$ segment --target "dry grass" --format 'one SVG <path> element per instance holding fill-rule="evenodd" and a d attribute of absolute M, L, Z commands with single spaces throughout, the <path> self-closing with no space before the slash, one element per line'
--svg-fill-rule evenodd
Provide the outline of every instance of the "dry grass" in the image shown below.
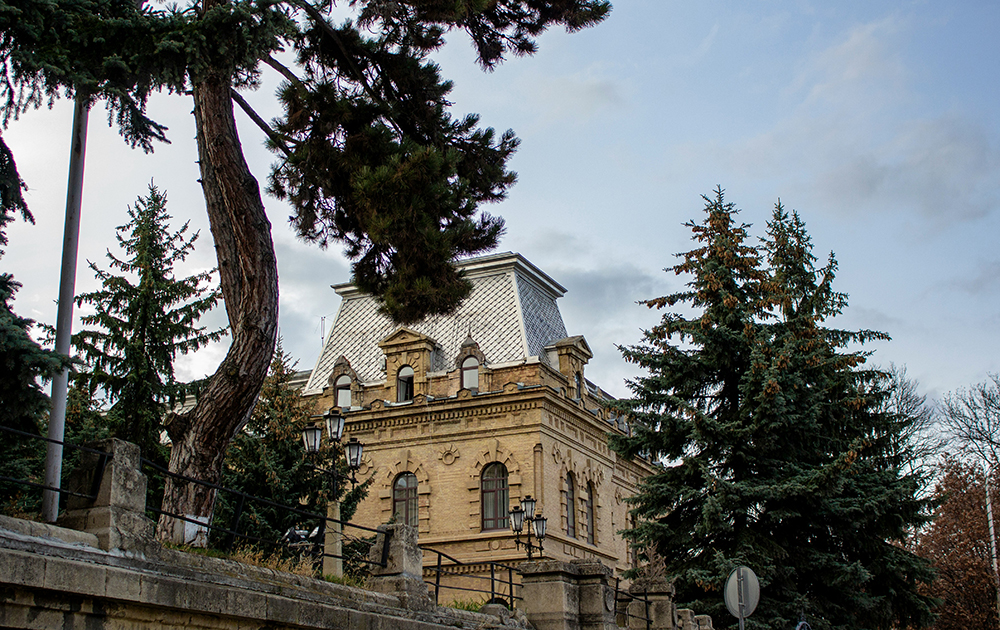
<path fill-rule="evenodd" d="M 314 561 L 310 558 L 283 558 L 276 554 L 269 554 L 258 548 L 251 546 L 244 546 L 238 548 L 229 558 L 236 561 L 260 567 L 303 576 L 315 576 Z"/>

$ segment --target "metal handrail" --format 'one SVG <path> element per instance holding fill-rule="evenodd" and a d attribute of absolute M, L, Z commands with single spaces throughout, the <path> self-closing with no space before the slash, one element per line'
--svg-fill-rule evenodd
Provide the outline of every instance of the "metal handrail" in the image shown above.
<path fill-rule="evenodd" d="M 183 515 L 169 512 L 150 506 L 145 507 L 150 512 L 197 525 L 208 531 L 218 531 L 228 536 L 226 546 L 230 547 L 236 537 L 257 543 L 279 546 L 281 542 L 264 539 L 237 531 L 243 505 L 247 500 L 256 501 L 306 518 L 319 520 L 323 529 L 330 522 L 376 534 L 382 534 L 385 538 L 381 559 L 377 562 L 362 558 L 350 558 L 361 563 L 384 567 L 388 565 L 389 540 L 392 534 L 392 530 L 380 530 L 304 510 L 223 486 L 170 471 L 166 468 L 146 458 L 140 458 L 141 465 L 147 466 L 166 476 L 231 494 L 239 497 L 238 510 L 233 520 L 234 527 L 227 527 L 208 523 Z M 91 486 L 91 493 L 87 494 L 21 479 L 0 475 L 0 481 L 21 485 L 41 490 L 48 490 L 93 501 L 97 496 L 107 464 L 113 458 L 113 454 L 96 449 L 27 432 L 0 425 L 0 431 L 59 445 L 100 456 Z M 346 555 L 326 553 L 321 543 L 312 543 L 323 550 L 314 556 L 347 559 Z M 345 536 L 356 541 L 355 537 Z"/>
<path fill-rule="evenodd" d="M 45 484 L 41 484 L 23 479 L 18 479 L 0 475 L 0 480 L 42 490 L 46 490 L 86 499 L 92 501 L 96 498 L 103 479 L 103 474 L 107 464 L 113 458 L 113 454 L 88 447 L 27 432 L 0 425 L 0 431 L 55 444 L 77 450 L 98 455 L 99 457 L 96 473 L 91 484 L 91 492 L 87 494 Z"/>
<path fill-rule="evenodd" d="M 507 599 L 509 609 L 514 609 L 515 601 L 523 598 L 514 594 L 514 585 L 513 576 L 514 572 L 521 573 L 516 566 L 491 561 L 477 562 L 473 564 L 488 564 L 490 568 L 490 577 L 455 572 L 446 570 L 452 566 L 469 566 L 469 563 L 462 562 L 444 552 L 421 545 L 421 550 L 437 554 L 437 565 L 425 568 L 435 572 L 434 583 L 425 581 L 429 585 L 434 587 L 434 599 L 435 605 L 440 605 L 440 589 L 447 589 L 485 594 L 490 594 L 490 602 L 500 599 Z M 481 580 L 490 580 L 490 590 L 453 586 L 441 585 L 441 575 L 461 576 L 466 579 Z M 507 570 L 507 581 L 496 578 L 496 568 Z M 507 585 L 507 597 L 495 588 L 498 583 L 502 585 Z M 446 558 L 455 564 L 446 566 L 442 564 L 442 558 Z"/>
<path fill-rule="evenodd" d="M 228 528 L 223 526 L 207 523 L 182 515 L 147 506 L 148 511 L 194 524 L 207 530 L 220 532 L 228 536 L 226 546 L 230 548 L 235 537 L 254 542 L 277 546 L 281 545 L 281 541 L 273 541 L 238 532 L 238 527 L 243 506 L 247 500 L 255 501 L 273 507 L 279 508 L 304 517 L 309 520 L 318 520 L 321 524 L 321 531 L 325 529 L 326 524 L 331 522 L 376 534 L 382 534 L 386 537 L 381 560 L 376 562 L 362 558 L 353 558 L 359 562 L 385 568 L 388 563 L 388 553 L 391 531 L 375 529 L 301 509 L 220 485 L 173 472 L 150 460 L 141 457 L 141 463 L 169 477 L 196 484 L 239 497 L 238 511 L 234 512 L 233 522 L 234 526 Z M 346 559 L 345 555 L 328 553 L 324 550 L 313 555 L 320 558 L 324 557 Z M 322 543 L 312 543 L 316 546 L 323 548 Z"/>
<path fill-rule="evenodd" d="M 642 592 L 641 597 L 628 591 L 624 590 L 620 588 L 620 578 L 615 578 L 615 594 L 616 606 L 615 614 L 624 616 L 626 621 L 625 625 L 630 627 L 628 619 L 637 619 L 645 622 L 646 629 L 650 630 L 652 621 L 650 611 L 650 603 L 647 592 Z M 635 615 L 630 613 L 628 604 L 634 601 L 641 601 L 644 605 L 644 615 Z M 620 612 L 618 604 L 625 603 L 624 610 Z"/>

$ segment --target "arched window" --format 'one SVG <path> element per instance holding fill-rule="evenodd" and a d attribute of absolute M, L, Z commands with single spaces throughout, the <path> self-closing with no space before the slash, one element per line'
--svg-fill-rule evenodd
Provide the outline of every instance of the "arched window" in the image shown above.
<path fill-rule="evenodd" d="M 594 545 L 595 543 L 595 504 L 596 496 L 593 482 L 588 482 L 587 486 L 588 494 L 586 505 L 587 530 L 587 540 L 589 544 Z"/>
<path fill-rule="evenodd" d="M 407 365 L 400 368 L 397 379 L 397 402 L 405 402 L 413 399 L 414 395 L 414 369 Z"/>
<path fill-rule="evenodd" d="M 568 472 L 566 478 L 566 499 L 567 519 L 566 532 L 570 537 L 575 538 L 576 534 L 575 495 L 575 482 L 573 472 Z"/>
<path fill-rule="evenodd" d="M 345 374 L 338 377 L 335 382 L 335 398 L 336 406 L 345 409 L 352 407 L 351 388 L 351 377 Z"/>
<path fill-rule="evenodd" d="M 484 467 L 481 477 L 482 530 L 489 530 L 504 529 L 508 527 L 508 473 L 506 467 L 501 463 L 495 462 Z"/>
<path fill-rule="evenodd" d="M 392 513 L 395 518 L 396 522 L 407 524 L 414 527 L 418 526 L 417 483 L 417 477 L 412 472 L 405 472 L 398 475 L 393 485 L 393 504 Z"/>
<path fill-rule="evenodd" d="M 461 367 L 461 387 L 465 389 L 474 390 L 478 390 L 479 384 L 479 361 L 477 357 L 473 356 L 469 356 L 463 360 Z"/>

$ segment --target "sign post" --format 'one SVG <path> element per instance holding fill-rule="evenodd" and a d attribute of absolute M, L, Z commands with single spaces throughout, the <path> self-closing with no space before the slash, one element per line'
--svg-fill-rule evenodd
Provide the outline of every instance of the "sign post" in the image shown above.
<path fill-rule="evenodd" d="M 724 593 L 724 600 L 730 613 L 738 618 L 740 630 L 744 630 L 744 620 L 754 612 L 759 601 L 760 592 L 759 587 L 759 582 L 755 574 L 749 567 L 739 566 L 731 572 L 727 581 Z"/>

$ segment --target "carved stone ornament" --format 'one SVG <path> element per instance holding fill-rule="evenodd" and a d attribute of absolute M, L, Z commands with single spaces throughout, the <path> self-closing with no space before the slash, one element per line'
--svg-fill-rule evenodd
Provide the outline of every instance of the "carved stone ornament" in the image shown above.
<path fill-rule="evenodd" d="M 447 447 L 441 454 L 439 458 L 446 465 L 452 465 L 460 456 L 459 452 L 456 446 L 452 444 Z"/>

